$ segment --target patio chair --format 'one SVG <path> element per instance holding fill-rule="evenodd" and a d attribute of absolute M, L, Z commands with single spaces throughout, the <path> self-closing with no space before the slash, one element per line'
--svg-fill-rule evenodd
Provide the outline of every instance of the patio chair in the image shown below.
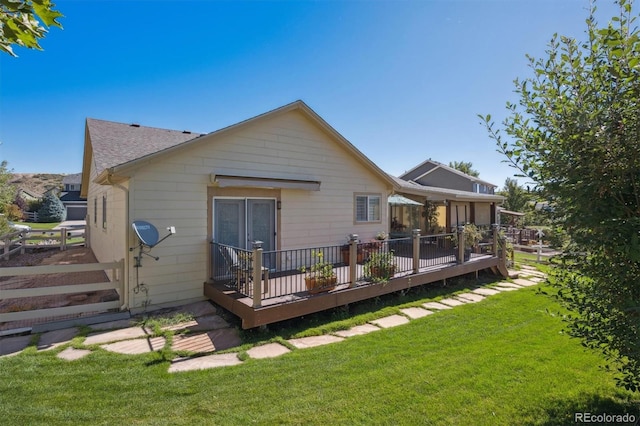
<path fill-rule="evenodd" d="M 251 284 L 253 281 L 253 264 L 246 252 L 238 252 L 238 250 L 232 247 L 224 246 L 219 246 L 220 252 L 226 263 L 229 271 L 232 277 L 231 282 L 233 282 L 235 289 L 240 290 L 242 284 Z M 262 267 L 262 274 L 265 282 L 264 285 L 264 291 L 266 291 L 268 284 L 268 279 L 269 269 L 265 267 Z"/>

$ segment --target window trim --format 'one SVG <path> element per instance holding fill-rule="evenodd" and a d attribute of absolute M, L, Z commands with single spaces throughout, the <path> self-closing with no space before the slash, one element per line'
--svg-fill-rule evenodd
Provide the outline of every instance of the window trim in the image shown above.
<path fill-rule="evenodd" d="M 381 193 L 354 193 L 354 217 L 354 224 L 363 224 L 382 223 L 383 213 L 383 198 Z M 366 212 L 367 216 L 366 220 L 358 220 L 358 198 L 366 198 L 366 204 L 367 208 Z M 370 219 L 370 207 L 371 199 L 375 198 L 379 199 L 378 200 L 378 219 Z"/>

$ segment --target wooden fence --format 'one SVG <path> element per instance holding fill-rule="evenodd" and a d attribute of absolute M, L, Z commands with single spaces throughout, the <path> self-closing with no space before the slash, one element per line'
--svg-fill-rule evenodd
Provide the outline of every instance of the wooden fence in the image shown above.
<path fill-rule="evenodd" d="M 54 308 L 39 309 L 6 313 L 0 313 L 0 322 L 4 322 L 54 317 L 90 312 L 100 312 L 112 309 L 117 309 L 122 306 L 124 283 L 123 279 L 124 267 L 124 259 L 116 262 L 83 264 L 35 266 L 27 267 L 16 267 L 0 268 L 0 277 L 34 276 L 48 274 L 78 273 L 96 271 L 112 270 L 112 281 L 94 283 L 15 289 L 3 289 L 0 293 L 1 299 L 17 299 L 56 295 L 90 292 L 115 289 L 119 296 L 119 300 Z"/>
<path fill-rule="evenodd" d="M 0 242 L 3 246 L 1 256 L 4 260 L 8 260 L 12 254 L 19 253 L 24 254 L 26 249 L 40 248 L 65 250 L 71 247 L 84 246 L 86 242 L 85 230 L 86 226 L 81 227 L 67 228 L 62 228 L 54 230 L 32 230 L 28 232 L 19 230 L 0 236 Z"/>

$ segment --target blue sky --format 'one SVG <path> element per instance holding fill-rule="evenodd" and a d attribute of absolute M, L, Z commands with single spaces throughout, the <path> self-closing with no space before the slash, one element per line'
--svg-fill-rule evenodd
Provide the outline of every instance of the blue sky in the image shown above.
<path fill-rule="evenodd" d="M 506 100 L 516 101 L 513 79 L 531 76 L 524 54 L 540 57 L 554 32 L 583 39 L 588 0 L 332 1 L 133 1 L 57 0 L 64 30 L 53 28 L 41 43 L 44 52 L 16 48 L 17 59 L 0 52 L 0 155 L 15 172 L 73 173 L 81 171 L 85 119 L 89 117 L 121 122 L 206 133 L 262 113 L 300 98 L 385 171 L 398 175 L 428 158 L 447 164 L 451 161 L 471 161 L 484 179 L 500 186 L 515 172 L 506 165 L 476 115 L 489 113 L 498 120 L 504 117 Z M 599 22 L 604 25 L 617 9 L 612 1 L 599 1 Z"/>

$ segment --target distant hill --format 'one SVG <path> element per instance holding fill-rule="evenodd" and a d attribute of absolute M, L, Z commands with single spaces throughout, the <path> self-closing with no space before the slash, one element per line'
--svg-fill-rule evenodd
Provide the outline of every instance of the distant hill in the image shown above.
<path fill-rule="evenodd" d="M 36 173 L 14 173 L 12 178 L 9 183 L 15 186 L 16 190 L 21 189 L 35 195 L 42 195 L 49 190 L 53 188 L 60 190 L 62 190 L 62 180 L 66 174 Z"/>

